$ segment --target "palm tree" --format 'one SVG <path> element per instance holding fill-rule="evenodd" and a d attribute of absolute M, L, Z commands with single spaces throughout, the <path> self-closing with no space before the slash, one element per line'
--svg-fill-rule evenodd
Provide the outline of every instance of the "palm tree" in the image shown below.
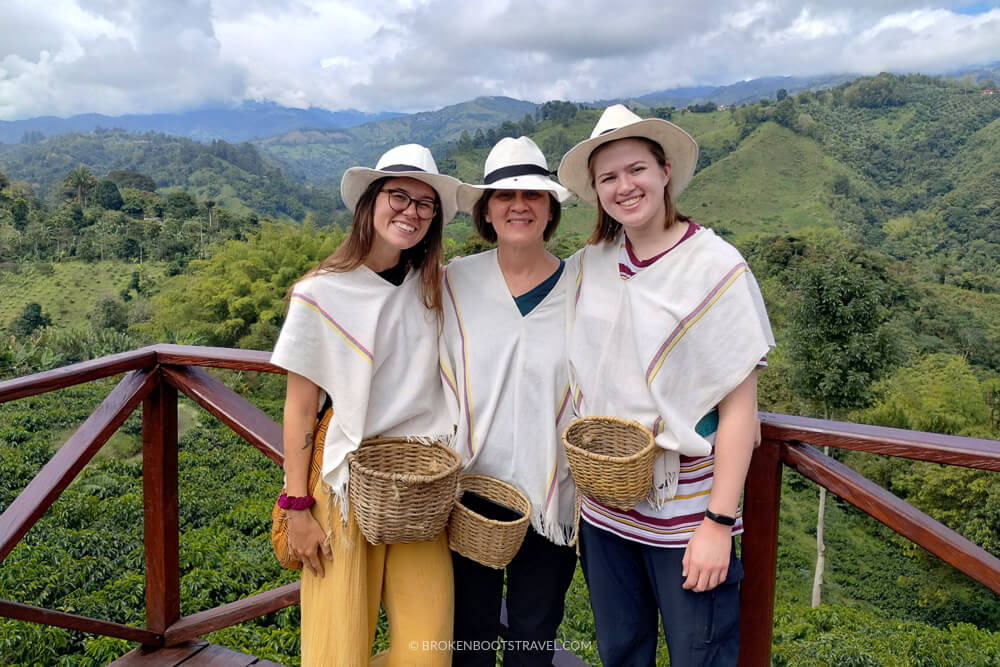
<path fill-rule="evenodd" d="M 83 165 L 80 166 L 70 171 L 64 179 L 64 186 L 75 193 L 78 204 L 82 207 L 86 206 L 87 196 L 90 190 L 97 184 L 97 180 L 89 169 Z"/>
<path fill-rule="evenodd" d="M 214 229 L 213 220 L 213 210 L 216 205 L 216 201 L 209 199 L 204 202 L 204 206 L 207 212 L 208 216 L 209 229 Z"/>

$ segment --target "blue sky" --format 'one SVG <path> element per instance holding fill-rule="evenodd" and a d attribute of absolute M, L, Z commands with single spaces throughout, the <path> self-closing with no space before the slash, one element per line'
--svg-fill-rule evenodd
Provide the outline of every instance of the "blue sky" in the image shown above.
<path fill-rule="evenodd" d="M 1000 3 L 992 2 L 976 2 L 957 6 L 953 9 L 956 13 L 973 16 L 986 13 L 1000 6 Z"/>
<path fill-rule="evenodd" d="M 486 4 L 462 0 L 71 0 L 5 0 L 0 23 L 0 120 L 91 112 L 110 114 L 168 112 L 256 100 L 303 108 L 415 111 L 431 109 L 483 95 L 503 95 L 539 102 L 552 99 L 591 100 L 630 96 L 681 86 L 720 85 L 763 76 L 895 72 L 945 73 L 966 65 L 1000 62 L 1000 3 L 845 0 L 719 0 L 709 3 L 679 3 L 650 0 L 613 3 L 602 0 L 492 0 Z"/>

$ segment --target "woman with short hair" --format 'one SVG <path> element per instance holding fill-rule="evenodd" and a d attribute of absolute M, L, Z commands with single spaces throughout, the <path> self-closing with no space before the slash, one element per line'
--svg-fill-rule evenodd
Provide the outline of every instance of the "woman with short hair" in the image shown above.
<path fill-rule="evenodd" d="M 444 327 L 442 339 L 442 368 L 458 427 L 455 445 L 463 460 L 464 472 L 497 478 L 518 487 L 531 502 L 530 526 L 522 546 L 505 570 L 495 570 L 453 552 L 455 583 L 455 665 L 494 665 L 505 573 L 508 631 L 504 644 L 504 665 L 551 665 L 557 629 L 563 617 L 565 595 L 575 570 L 576 556 L 571 546 L 575 490 L 559 437 L 571 417 L 564 345 L 567 298 L 575 280 L 562 261 L 544 248 L 559 222 L 562 204 L 571 194 L 550 177 L 543 153 L 528 137 L 501 139 L 486 158 L 483 185 L 462 185 L 459 190 L 459 208 L 472 214 L 478 234 L 498 248 L 450 262 L 444 274 Z"/>

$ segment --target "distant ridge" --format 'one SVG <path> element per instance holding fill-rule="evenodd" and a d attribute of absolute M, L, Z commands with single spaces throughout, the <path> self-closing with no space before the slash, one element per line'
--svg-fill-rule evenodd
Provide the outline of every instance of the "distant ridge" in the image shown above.
<path fill-rule="evenodd" d="M 837 74 L 805 77 L 779 76 L 765 77 L 743 81 L 723 86 L 709 86 L 681 87 L 648 93 L 637 97 L 595 101 L 587 106 L 601 107 L 616 103 L 627 103 L 650 107 L 668 106 L 681 107 L 710 101 L 720 105 L 756 103 L 763 98 L 774 99 L 777 89 L 784 89 L 790 93 L 807 89 L 830 88 L 857 78 L 858 74 Z"/>
<path fill-rule="evenodd" d="M 618 103 L 634 104 L 649 107 L 669 106 L 682 107 L 711 101 L 725 106 L 756 103 L 762 99 L 775 99 L 777 90 L 782 89 L 789 93 L 835 87 L 863 76 L 856 73 L 842 73 L 799 77 L 787 76 L 770 76 L 747 80 L 721 86 L 703 86 L 681 87 L 653 92 L 636 97 L 626 97 L 601 100 L 585 103 L 589 107 L 599 108 Z M 987 79 L 1000 80 L 1000 60 L 982 65 L 972 65 L 945 72 L 941 76 L 955 78 L 972 75 L 975 79 Z M 906 74 L 914 72 L 894 72 L 898 74 Z"/>
<path fill-rule="evenodd" d="M 295 179 L 315 183 L 338 182 L 344 169 L 354 164 L 374 164 L 380 154 L 393 145 L 406 142 L 421 143 L 438 152 L 458 141 L 464 131 L 471 135 L 477 130 L 498 127 L 505 121 L 518 122 L 526 115 L 533 116 L 538 106 L 532 102 L 501 96 L 482 96 L 471 100 L 437 109 L 364 124 L 341 130 L 295 131 L 253 142 L 268 156 L 278 161 L 285 173 Z"/>
<path fill-rule="evenodd" d="M 0 121 L 0 143 L 19 143 L 26 135 L 32 141 L 32 133 L 39 133 L 44 137 L 80 132 L 87 133 L 99 128 L 122 129 L 133 132 L 151 131 L 203 141 L 219 139 L 231 142 L 247 141 L 305 129 L 341 129 L 406 115 L 393 112 L 367 113 L 355 110 L 330 111 L 318 108 L 298 109 L 285 107 L 269 102 L 246 102 L 235 108 L 204 109 L 172 114 L 135 114 L 112 116 L 91 113 L 62 118 L 47 116 L 14 121 Z M 43 138 L 35 135 L 34 139 Z"/>

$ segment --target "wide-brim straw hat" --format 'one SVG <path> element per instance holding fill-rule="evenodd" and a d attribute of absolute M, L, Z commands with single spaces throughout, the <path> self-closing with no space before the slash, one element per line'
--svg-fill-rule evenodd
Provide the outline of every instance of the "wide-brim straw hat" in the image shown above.
<path fill-rule="evenodd" d="M 412 178 L 428 184 L 438 193 L 444 223 L 448 223 L 455 217 L 457 210 L 456 192 L 461 183 L 458 179 L 439 173 L 433 157 L 429 149 L 419 144 L 406 144 L 392 148 L 380 157 L 374 169 L 363 167 L 352 167 L 344 172 L 341 182 L 341 196 L 348 209 L 353 213 L 360 198 L 372 182 L 385 177 Z"/>
<path fill-rule="evenodd" d="M 540 148 L 528 137 L 522 136 L 516 139 L 507 137 L 500 140 L 489 153 L 484 166 L 484 181 L 482 185 L 461 184 L 458 190 L 458 209 L 471 214 L 476 203 L 487 190 L 521 190 L 546 191 L 550 193 L 561 203 L 572 197 L 572 192 L 552 179 L 545 157 Z"/>
<path fill-rule="evenodd" d="M 681 192 L 686 188 L 694 174 L 698 157 L 698 145 L 688 133 L 673 123 L 657 118 L 643 119 L 623 105 L 619 104 L 606 108 L 588 139 L 580 142 L 565 154 L 558 169 L 558 179 L 583 200 L 596 205 L 599 199 L 592 183 L 589 160 L 594 151 L 601 146 L 610 142 L 627 138 L 644 138 L 660 144 L 671 167 L 668 190 L 675 201 Z"/>

